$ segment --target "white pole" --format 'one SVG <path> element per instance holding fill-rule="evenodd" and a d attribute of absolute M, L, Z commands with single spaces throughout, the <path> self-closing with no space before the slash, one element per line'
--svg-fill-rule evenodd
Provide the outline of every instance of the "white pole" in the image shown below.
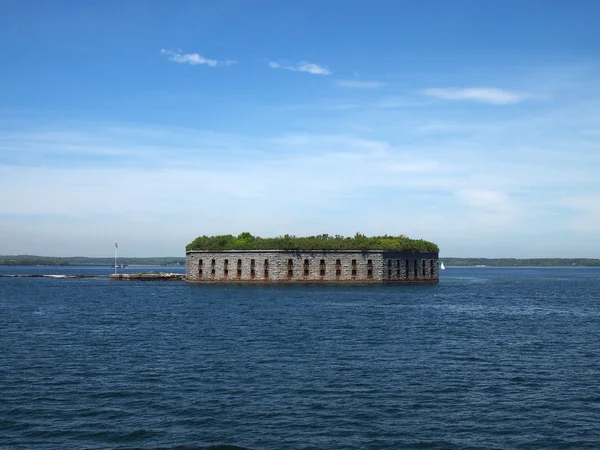
<path fill-rule="evenodd" d="M 115 276 L 117 273 L 117 255 L 118 245 L 115 241 L 115 257 L 114 270 Z"/>

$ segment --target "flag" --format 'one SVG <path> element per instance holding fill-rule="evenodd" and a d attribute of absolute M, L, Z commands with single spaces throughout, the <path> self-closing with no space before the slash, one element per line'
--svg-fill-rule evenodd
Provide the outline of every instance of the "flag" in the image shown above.
<path fill-rule="evenodd" d="M 118 244 L 119 243 L 115 242 L 115 248 L 118 248 Z"/>

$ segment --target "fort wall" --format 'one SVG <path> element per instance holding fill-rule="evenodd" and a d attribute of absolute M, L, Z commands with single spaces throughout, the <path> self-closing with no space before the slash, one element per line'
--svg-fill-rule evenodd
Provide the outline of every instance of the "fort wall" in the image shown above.
<path fill-rule="evenodd" d="M 426 252 L 391 252 L 376 250 L 363 251 L 357 250 L 288 251 L 284 250 L 235 250 L 215 251 L 191 250 L 186 252 L 186 281 L 201 283 L 233 283 L 237 282 L 254 283 L 392 283 L 396 284 L 415 283 L 434 283 L 439 282 L 438 254 Z"/>

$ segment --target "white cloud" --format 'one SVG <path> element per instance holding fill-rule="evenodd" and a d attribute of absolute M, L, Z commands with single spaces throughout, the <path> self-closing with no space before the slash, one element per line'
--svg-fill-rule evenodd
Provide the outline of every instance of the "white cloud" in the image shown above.
<path fill-rule="evenodd" d="M 299 72 L 304 72 L 317 75 L 328 75 L 332 74 L 331 70 L 325 66 L 322 66 L 304 61 L 302 61 L 294 65 L 283 65 L 279 63 L 271 61 L 268 64 L 269 67 L 275 69 L 282 69 L 290 71 Z"/>
<path fill-rule="evenodd" d="M 342 87 L 355 88 L 372 89 L 382 87 L 384 83 L 377 81 L 371 81 L 349 80 L 338 80 L 335 85 Z"/>
<path fill-rule="evenodd" d="M 274 235 L 284 232 L 303 234 L 331 231 L 349 235 L 359 231 L 370 232 L 366 224 L 349 221 L 340 226 L 335 211 L 353 215 L 355 201 L 376 190 L 401 193 L 408 183 L 413 191 L 423 189 L 428 178 L 449 171 L 416 152 L 405 152 L 382 141 L 363 139 L 349 135 L 284 135 L 279 138 L 261 138 L 199 132 L 194 130 L 133 129 L 128 132 L 121 127 L 116 132 L 106 128 L 70 133 L 32 133 L 7 136 L 5 142 L 0 141 L 0 154 L 7 148 L 19 148 L 19 160 L 0 163 L 0 191 L 15 192 L 19 195 L 0 196 L 0 245 L 7 253 L 64 254 L 102 254 L 105 242 L 125 241 L 130 255 L 181 254 L 185 244 L 201 232 L 212 233 L 251 231 L 256 234 Z M 72 150 L 65 150 L 64 146 L 77 146 L 77 159 L 82 164 L 73 164 Z M 182 195 L 182 183 L 195 195 Z M 169 239 L 156 239 L 169 229 Z M 30 239 L 18 234 L 26 228 Z M 68 242 L 67 246 L 60 247 L 59 242 Z"/>
<path fill-rule="evenodd" d="M 503 211 L 507 210 L 511 208 L 511 204 L 509 196 L 503 192 L 484 189 L 463 189 L 456 192 L 456 195 L 465 203 L 469 206 L 472 207 Z"/>
<path fill-rule="evenodd" d="M 329 75 L 332 73 L 328 68 L 320 66 L 316 64 L 310 63 L 304 61 L 298 64 L 296 70 L 313 74 L 324 75 Z"/>
<path fill-rule="evenodd" d="M 429 88 L 421 91 L 426 95 L 446 100 L 466 100 L 497 105 L 502 105 L 515 104 L 533 97 L 531 94 L 511 91 L 495 88 Z"/>
<path fill-rule="evenodd" d="M 181 50 L 173 51 L 161 49 L 160 53 L 167 56 L 169 60 L 173 62 L 182 64 L 199 65 L 206 65 L 210 67 L 216 67 L 219 65 L 231 65 L 237 62 L 233 60 L 228 60 L 220 61 L 206 58 L 197 53 L 182 53 Z"/>
<path fill-rule="evenodd" d="M 454 194 L 466 208 L 463 208 L 463 217 L 467 217 L 471 224 L 489 234 L 512 230 L 520 226 L 525 220 L 528 214 L 516 199 L 506 192 L 484 188 L 472 188 L 458 189 Z"/>

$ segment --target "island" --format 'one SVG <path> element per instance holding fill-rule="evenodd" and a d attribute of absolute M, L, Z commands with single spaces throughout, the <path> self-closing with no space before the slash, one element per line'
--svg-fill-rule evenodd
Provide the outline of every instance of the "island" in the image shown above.
<path fill-rule="evenodd" d="M 425 240 L 409 238 L 403 235 L 395 236 L 368 236 L 358 233 L 353 237 L 322 235 L 303 237 L 285 235 L 272 238 L 263 238 L 244 232 L 237 236 L 230 235 L 200 236 L 186 246 L 186 281 L 196 283 L 291 283 L 430 284 L 439 282 L 438 245 Z"/>

